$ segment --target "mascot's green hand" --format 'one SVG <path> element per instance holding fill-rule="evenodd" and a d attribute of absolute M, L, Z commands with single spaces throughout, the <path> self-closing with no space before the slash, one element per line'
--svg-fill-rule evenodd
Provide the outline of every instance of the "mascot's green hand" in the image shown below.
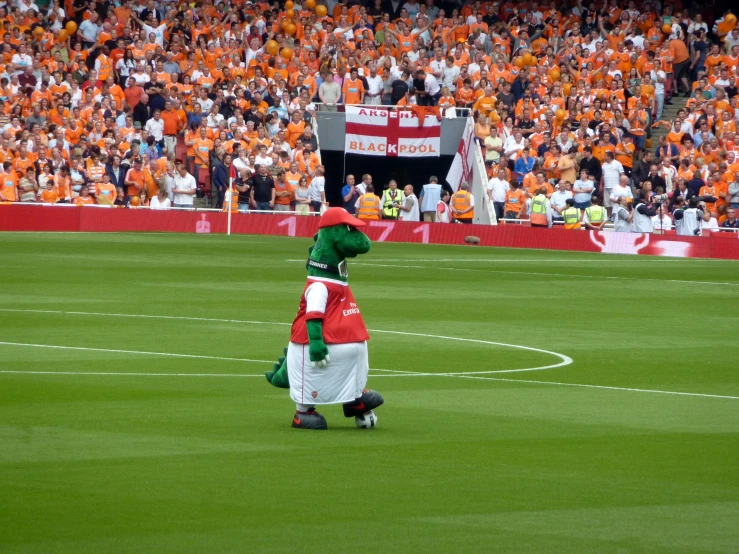
<path fill-rule="evenodd" d="M 309 355 L 312 367 L 326 367 L 330 361 L 328 349 L 323 339 L 322 328 L 322 321 L 318 320 L 310 320 L 306 322 L 309 340 Z"/>

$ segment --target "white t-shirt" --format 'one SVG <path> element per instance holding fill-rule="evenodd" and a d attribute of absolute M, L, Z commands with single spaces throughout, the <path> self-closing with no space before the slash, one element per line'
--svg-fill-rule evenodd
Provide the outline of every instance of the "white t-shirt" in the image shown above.
<path fill-rule="evenodd" d="M 631 188 L 628 186 L 622 186 L 619 184 L 612 188 L 610 194 L 610 199 L 614 204 L 618 203 L 618 199 L 623 196 L 630 198 L 633 198 L 633 194 Z"/>
<path fill-rule="evenodd" d="M 489 180 L 487 188 L 491 193 L 493 202 L 505 202 L 506 194 L 510 189 L 508 181 L 497 178 L 494 178 Z"/>
<path fill-rule="evenodd" d="M 655 94 L 664 94 L 665 92 L 664 82 L 659 82 L 658 78 L 666 79 L 666 73 L 661 70 L 658 72 L 652 69 L 651 74 L 651 78 L 653 83 L 655 87 Z"/>
<path fill-rule="evenodd" d="M 410 203 L 410 211 L 399 210 L 399 214 L 398 219 L 405 221 L 419 221 L 420 217 L 419 205 L 418 200 L 415 194 L 410 195 L 405 197 L 404 206 L 408 206 Z"/>
<path fill-rule="evenodd" d="M 617 186 L 620 179 L 620 175 L 624 173 L 624 170 L 622 164 L 616 160 L 602 164 L 603 183 L 605 189 L 611 189 Z"/>
<path fill-rule="evenodd" d="M 309 188 L 311 201 L 316 202 L 322 201 L 322 193 L 324 192 L 325 184 L 325 177 L 318 176 L 313 178 Z"/>
<path fill-rule="evenodd" d="M 163 201 L 160 201 L 158 195 L 153 197 L 150 201 L 150 210 L 168 210 L 171 206 L 171 202 L 169 198 L 167 198 Z"/>
<path fill-rule="evenodd" d="M 654 216 L 653 215 L 652 220 L 653 228 L 655 232 L 671 230 L 673 225 L 671 217 L 669 215 L 665 214 L 661 216 L 658 214 Z"/>
<path fill-rule="evenodd" d="M 174 178 L 174 189 L 180 190 L 193 191 L 198 187 L 194 177 L 188 173 L 183 177 L 178 173 Z M 190 194 L 174 194 L 174 203 L 179 204 L 193 206 L 194 195 Z"/>

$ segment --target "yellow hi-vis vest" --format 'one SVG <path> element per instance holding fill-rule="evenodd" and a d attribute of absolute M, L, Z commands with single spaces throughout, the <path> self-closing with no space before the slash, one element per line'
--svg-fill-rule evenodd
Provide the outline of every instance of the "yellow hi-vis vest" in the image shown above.
<path fill-rule="evenodd" d="M 565 225 L 565 229 L 580 229 L 581 225 L 580 222 L 581 216 L 581 212 L 579 208 L 573 207 L 569 207 L 563 210 L 561 214 L 564 220 Z"/>
<path fill-rule="evenodd" d="M 359 219 L 368 220 L 380 220 L 380 199 L 373 193 L 367 193 L 359 197 L 359 202 L 357 216 Z"/>
<path fill-rule="evenodd" d="M 533 225 L 539 225 L 541 226 L 548 225 L 546 214 L 546 205 L 547 199 L 545 195 L 539 194 L 532 199 L 531 206 L 531 210 L 530 223 Z"/>
<path fill-rule="evenodd" d="M 399 206 L 403 204 L 405 199 L 403 191 L 396 189 L 395 192 L 395 198 L 393 199 L 390 189 L 386 189 L 383 193 L 382 202 L 384 216 L 391 219 L 397 219 L 399 212 L 399 208 L 392 206 L 394 202 Z"/>
<path fill-rule="evenodd" d="M 605 219 L 607 214 L 606 210 L 603 206 L 592 205 L 585 209 L 589 222 L 594 224 L 598 224 L 602 223 Z"/>

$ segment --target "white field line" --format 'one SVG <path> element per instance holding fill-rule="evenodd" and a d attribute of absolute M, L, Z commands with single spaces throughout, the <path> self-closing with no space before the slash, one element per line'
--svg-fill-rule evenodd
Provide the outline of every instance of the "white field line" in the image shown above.
<path fill-rule="evenodd" d="M 100 352 L 128 354 L 158 356 L 183 358 L 204 359 L 227 361 L 247 362 L 258 363 L 274 363 L 274 361 L 266 360 L 250 359 L 186 354 L 129 350 L 71 346 L 13 342 L 0 341 L 0 345 L 53 349 Z"/>
<path fill-rule="evenodd" d="M 559 363 L 539 367 L 504 370 L 496 370 L 477 372 L 471 372 L 471 374 L 489 374 L 537 371 L 555 368 L 571 364 L 573 360 L 568 356 L 555 352 L 537 348 L 499 342 L 429 334 L 372 329 L 368 328 L 369 332 L 446 340 L 512 348 L 551 355 L 560 359 Z M 66 315 L 75 315 L 109 317 L 119 317 L 197 321 L 263 325 L 271 325 L 290 326 L 290 323 L 211 318 L 204 318 L 184 316 L 174 316 L 91 312 L 52 310 L 33 310 L 0 308 L 0 312 L 31 313 L 44 313 Z M 268 362 L 264 360 L 242 360 L 245 361 Z"/>
<path fill-rule="evenodd" d="M 739 283 L 666 279 L 612 276 L 604 276 L 542 272 L 537 272 L 506 270 L 467 268 L 440 267 L 430 265 L 426 266 L 420 265 L 405 265 L 352 262 L 352 265 L 375 267 L 398 268 L 416 269 L 429 270 L 428 269 L 464 272 L 475 272 L 505 274 L 534 275 L 552 277 L 581 278 L 638 281 L 651 281 L 669 283 L 713 285 L 735 286 L 739 286 Z"/>
<path fill-rule="evenodd" d="M 678 396 L 724 399 L 739 400 L 739 396 L 721 395 L 635 388 L 573 383 L 489 377 L 451 373 L 428 373 L 374 369 L 370 371 L 393 372 L 384 374 L 372 375 L 373 378 L 398 377 L 441 377 L 517 383 L 538 384 L 553 386 L 570 387 L 631 392 Z M 214 374 L 192 373 L 156 373 L 114 372 L 87 372 L 0 370 L 0 374 L 38 375 L 91 376 L 172 377 L 208 377 L 231 378 L 242 378 L 263 377 L 263 374 Z"/>
<path fill-rule="evenodd" d="M 433 373 L 389 370 L 375 370 L 380 371 L 392 372 L 396 377 L 449 377 L 478 380 L 507 382 L 516 383 L 539 384 L 554 386 L 573 387 L 621 391 L 682 396 L 727 399 L 739 400 L 739 396 L 721 395 L 702 393 L 694 393 L 625 387 L 572 383 L 548 381 L 480 376 L 475 372 L 455 372 Z M 374 377 L 383 377 L 386 375 L 378 375 Z"/>
<path fill-rule="evenodd" d="M 429 373 L 384 369 L 372 369 L 383 373 L 372 377 L 444 377 L 547 385 L 554 386 L 573 387 L 667 395 L 739 400 L 737 396 L 696 393 L 598 385 L 547 381 L 502 378 L 483 376 L 493 373 L 504 373 L 520 371 L 531 371 L 536 369 L 520 370 L 509 370 L 474 372 L 461 372 Z M 93 312 L 68 312 L 56 310 L 28 310 L 0 308 L 3 312 L 21 312 L 120 317 L 135 317 L 225 322 L 283 325 L 291 324 L 276 322 L 263 322 L 209 318 L 195 318 L 183 316 L 165 316 L 126 314 L 117 314 Z M 212 374 L 122 373 L 104 372 L 98 373 L 82 372 L 0 371 L 0 374 L 64 375 L 174 376 L 221 377 L 261 377 L 261 375 L 245 374 Z M 94 351 L 165 356 L 265 363 L 273 363 L 272 361 L 176 354 L 78 347 L 71 347 L 20 343 L 0 342 L 0 344 L 7 345 Z M 552 354 L 561 358 L 563 362 L 550 366 L 545 366 L 539 369 L 558 367 L 571 364 L 572 359 L 564 355 L 531 347 L 471 339 L 395 331 L 373 330 L 373 332 L 382 332 L 401 335 L 426 337 L 469 342 L 486 344 L 510 346 L 515 348 Z"/>

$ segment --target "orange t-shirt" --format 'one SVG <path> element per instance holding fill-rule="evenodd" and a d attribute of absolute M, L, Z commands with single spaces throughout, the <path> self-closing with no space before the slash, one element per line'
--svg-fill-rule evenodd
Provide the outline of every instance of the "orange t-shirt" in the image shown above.
<path fill-rule="evenodd" d="M 358 79 L 354 81 L 350 79 L 346 79 L 344 83 L 342 91 L 344 96 L 344 104 L 360 104 L 361 94 L 364 91 L 364 87 L 362 81 Z"/>
<path fill-rule="evenodd" d="M 275 187 L 275 193 L 286 192 L 284 191 L 291 192 L 291 196 L 276 196 L 275 200 L 275 204 L 282 205 L 289 205 L 292 200 L 294 196 L 294 187 L 287 182 L 279 183 L 276 179 L 274 183 Z"/>
<path fill-rule="evenodd" d="M 134 182 L 138 184 L 138 186 L 132 185 L 127 185 L 127 196 L 138 196 L 140 192 L 144 187 L 145 183 L 145 176 L 143 170 L 138 170 L 131 168 L 126 175 L 125 180 Z"/>
<path fill-rule="evenodd" d="M 199 137 L 194 140 L 193 148 L 194 152 L 195 162 L 200 165 L 208 165 L 209 161 L 210 152 L 213 147 L 213 141 L 209 139 L 202 139 Z"/>

